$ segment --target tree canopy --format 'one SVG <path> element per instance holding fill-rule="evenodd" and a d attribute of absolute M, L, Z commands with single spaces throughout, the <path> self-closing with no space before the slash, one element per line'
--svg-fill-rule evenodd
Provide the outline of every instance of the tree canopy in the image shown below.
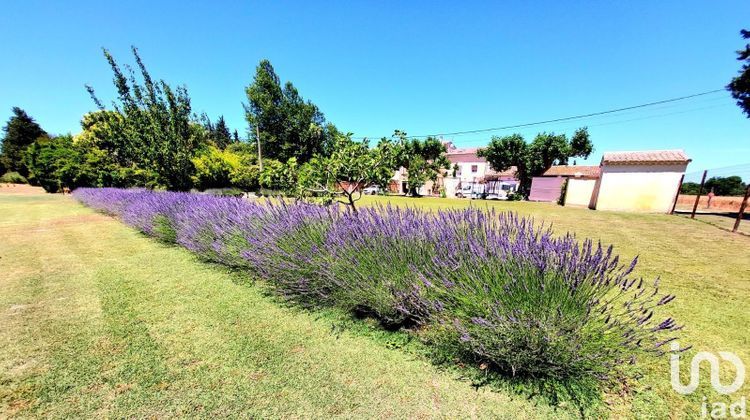
<path fill-rule="evenodd" d="M 333 124 L 327 124 L 323 114 L 313 102 L 305 101 L 291 82 L 286 82 L 282 88 L 278 75 L 268 60 L 262 60 L 257 67 L 253 82 L 246 89 L 248 103 L 245 107 L 250 136 L 253 142 L 257 141 L 256 127 L 260 131 L 262 152 L 263 156 L 285 162 L 290 158 L 296 158 L 298 162 L 303 163 L 311 159 L 314 155 L 324 153 L 327 144 L 337 132 Z"/>
<path fill-rule="evenodd" d="M 428 137 L 423 140 L 413 138 L 409 138 L 405 132 L 399 130 L 395 130 L 393 137 L 398 140 L 398 149 L 395 168 L 402 167 L 407 170 L 407 183 L 410 195 L 417 196 L 419 190 L 428 180 L 435 181 L 441 171 L 450 169 L 450 163 L 445 155 L 446 151 L 445 145 L 438 139 L 433 137 Z"/>
<path fill-rule="evenodd" d="M 718 196 L 744 196 L 747 186 L 740 176 L 730 176 L 726 177 L 712 177 L 707 180 L 706 181 L 702 190 L 702 194 L 706 194 L 712 191 Z M 681 185 L 680 192 L 682 194 L 697 195 L 700 189 L 700 184 L 695 182 L 685 182 Z"/>
<path fill-rule="evenodd" d="M 367 139 L 358 142 L 351 139 L 351 134 L 337 136 L 332 145 L 330 154 L 326 156 L 315 156 L 306 164 L 301 167 L 299 172 L 300 196 L 306 197 L 312 194 L 326 201 L 336 200 L 350 206 L 356 211 L 355 202 L 361 198 L 362 193 L 361 189 L 372 184 L 382 185 L 388 182 L 397 166 L 398 151 L 393 142 L 386 139 L 381 140 L 376 147 L 370 148 Z"/>
<path fill-rule="evenodd" d="M 730 176 L 726 177 L 712 177 L 707 180 L 704 187 L 704 192 L 708 192 L 713 191 L 716 195 L 723 196 L 742 196 L 745 194 L 747 185 L 745 184 L 740 176 Z"/>
<path fill-rule="evenodd" d="M 554 165 L 566 165 L 571 158 L 587 158 L 594 150 L 586 127 L 576 130 L 570 141 L 565 134 L 545 133 L 539 133 L 531 143 L 527 143 L 521 134 L 514 134 L 502 137 L 493 137 L 487 147 L 479 150 L 478 155 L 487 159 L 493 169 L 497 171 L 504 171 L 509 169 L 514 165 L 517 169 L 517 176 L 520 182 L 520 189 L 524 194 L 529 192 L 532 177 L 540 175 Z"/>
<path fill-rule="evenodd" d="M 114 74 L 114 84 L 118 93 L 117 101 L 113 101 L 114 113 L 104 113 L 100 115 L 108 116 L 101 137 L 101 146 L 113 156 L 117 164 L 123 167 L 133 167 L 141 170 L 152 171 L 157 175 L 159 183 L 172 190 L 186 190 L 190 188 L 194 168 L 191 160 L 197 149 L 203 145 L 206 137 L 203 127 L 196 122 L 191 112 L 190 99 L 187 90 L 184 86 L 173 88 L 163 80 L 154 81 L 148 72 L 136 48 L 131 48 L 140 73 L 141 81 L 137 79 L 133 70 L 126 66 L 129 76 L 125 75 L 107 49 L 102 50 Z M 104 112 L 105 107 L 97 97 L 92 87 L 86 87 L 98 108 Z"/>
<path fill-rule="evenodd" d="M 24 162 L 23 156 L 27 147 L 40 137 L 46 136 L 47 134 L 32 117 L 31 117 L 22 109 L 18 107 L 12 107 L 13 114 L 6 124 L 3 128 L 4 135 L 0 143 L 0 175 L 6 171 L 15 171 L 24 176 L 28 176 L 28 169 Z"/>
<path fill-rule="evenodd" d="M 739 72 L 738 76 L 734 77 L 727 87 L 736 101 L 748 118 L 750 118 L 750 44 L 746 44 L 744 49 L 737 51 L 737 60 L 744 62 Z M 744 39 L 750 39 L 750 31 L 742 29 L 740 33 Z"/>

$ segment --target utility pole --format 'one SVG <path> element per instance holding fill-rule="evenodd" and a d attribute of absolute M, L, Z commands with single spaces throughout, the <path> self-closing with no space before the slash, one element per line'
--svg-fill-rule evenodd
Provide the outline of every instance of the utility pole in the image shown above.
<path fill-rule="evenodd" d="M 263 169 L 262 158 L 261 150 L 260 135 L 258 124 L 256 122 L 256 140 L 258 152 L 258 158 L 259 170 L 262 174 Z"/>

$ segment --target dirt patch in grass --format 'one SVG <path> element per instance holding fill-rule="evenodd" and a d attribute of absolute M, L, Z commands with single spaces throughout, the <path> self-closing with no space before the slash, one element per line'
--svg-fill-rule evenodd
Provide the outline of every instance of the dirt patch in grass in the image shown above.
<path fill-rule="evenodd" d="M 32 195 L 41 195 L 46 194 L 43 188 L 29 185 L 25 184 L 16 184 L 0 183 L 0 194 L 9 194 Z"/>

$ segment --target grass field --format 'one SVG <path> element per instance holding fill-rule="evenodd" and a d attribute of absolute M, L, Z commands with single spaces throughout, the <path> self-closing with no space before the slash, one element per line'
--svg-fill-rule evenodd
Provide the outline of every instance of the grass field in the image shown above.
<path fill-rule="evenodd" d="M 476 389 L 454 371 L 435 367 L 417 352 L 392 344 L 404 338 L 398 333 L 382 332 L 334 313 L 311 313 L 282 305 L 243 276 L 200 261 L 184 250 L 159 244 L 112 219 L 92 212 L 63 195 L 5 194 L 0 190 L 0 375 L 0 416 L 92 417 L 209 416 L 302 417 L 461 417 L 542 418 L 577 415 L 571 407 L 553 407 L 542 400 L 506 390 Z M 663 287 L 679 296 L 666 310 L 687 325 L 681 342 L 708 351 L 732 351 L 750 362 L 748 347 L 750 316 L 750 237 L 733 235 L 706 224 L 677 217 L 598 212 L 532 203 L 480 203 L 474 205 L 491 205 L 532 215 L 554 225 L 556 232 L 572 231 L 613 244 L 624 257 L 640 256 L 639 273 L 648 279 L 661 275 Z M 703 394 L 719 401 L 705 379 L 696 393 L 684 398 L 670 390 L 668 357 L 642 364 L 644 377 L 622 394 L 607 395 L 608 415 L 651 417 L 698 415 Z M 364 204 L 388 200 L 397 205 L 415 205 L 427 208 L 469 205 L 469 201 L 423 198 L 419 199 L 367 197 Z M 730 382 L 732 371 L 726 370 L 724 383 Z M 748 396 L 748 384 L 740 392 Z"/>

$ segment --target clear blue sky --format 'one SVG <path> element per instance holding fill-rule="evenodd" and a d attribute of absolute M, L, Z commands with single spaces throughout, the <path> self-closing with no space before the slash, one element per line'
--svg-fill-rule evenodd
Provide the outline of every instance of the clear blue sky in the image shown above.
<path fill-rule="evenodd" d="M 319 2 L 272 2 L 146 1 L 111 2 L 95 1 L 48 2 L 24 0 L 4 3 L 0 19 L 0 120 L 7 121 L 12 105 L 24 108 L 51 133 L 78 132 L 81 114 L 95 109 L 83 86 L 90 82 L 105 102 L 113 98 L 111 74 L 99 48 L 108 47 L 120 63 L 134 63 L 128 47 L 136 44 L 153 76 L 188 86 L 195 112 L 205 111 L 214 118 L 223 113 L 231 127 L 246 131 L 243 112 L 244 88 L 251 80 L 256 63 L 264 57 L 271 60 L 282 80 L 290 80 L 341 129 L 362 136 L 381 137 L 398 128 L 417 135 L 511 125 L 632 105 L 724 87 L 740 68 L 733 52 L 744 45 L 738 30 L 750 26 L 750 1 L 741 1 L 501 2 Z M 530 137 L 541 130 L 570 133 L 580 125 L 588 125 L 597 151 L 588 161 L 597 163 L 603 151 L 669 148 L 684 148 L 693 159 L 688 172 L 750 162 L 750 122 L 725 92 L 688 101 L 580 121 L 552 124 L 518 131 Z M 480 146 L 487 142 L 491 134 L 454 136 L 458 146 Z"/>

